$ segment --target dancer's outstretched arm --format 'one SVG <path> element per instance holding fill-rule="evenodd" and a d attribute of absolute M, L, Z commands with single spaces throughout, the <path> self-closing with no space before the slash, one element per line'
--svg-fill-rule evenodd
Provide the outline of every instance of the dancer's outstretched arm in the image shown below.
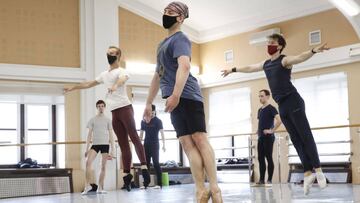
<path fill-rule="evenodd" d="M 238 72 L 247 73 L 257 72 L 263 70 L 264 60 L 263 62 L 246 66 L 238 68 L 236 67 L 229 69 L 225 69 L 220 72 L 222 72 L 222 76 L 225 77 L 232 73 Z"/>
<path fill-rule="evenodd" d="M 97 80 L 94 80 L 90 81 L 86 81 L 76 85 L 68 87 L 64 87 L 63 89 L 64 93 L 66 93 L 74 90 L 81 89 L 85 89 L 93 87 L 99 84 L 101 84 L 96 81 Z"/>
<path fill-rule="evenodd" d="M 292 65 L 298 64 L 303 62 L 311 58 L 314 54 L 322 52 L 331 48 L 327 47 L 327 43 L 325 43 L 323 44 L 312 49 L 313 50 L 306 51 L 298 55 L 294 56 L 288 56 L 284 57 L 282 61 L 282 65 L 287 68 L 292 68 Z"/>

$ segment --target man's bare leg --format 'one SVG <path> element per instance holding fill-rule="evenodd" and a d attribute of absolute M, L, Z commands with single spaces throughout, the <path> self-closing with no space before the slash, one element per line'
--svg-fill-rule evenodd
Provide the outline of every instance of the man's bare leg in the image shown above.
<path fill-rule="evenodd" d="M 195 182 L 197 198 L 197 202 L 207 202 L 209 198 L 209 194 L 205 187 L 205 173 L 204 168 L 203 161 L 197 148 L 190 135 L 186 136 L 181 136 L 179 139 L 182 146 L 188 158 L 189 159 L 192 176 Z M 206 199 L 206 201 L 201 201 L 201 199 Z"/>
<path fill-rule="evenodd" d="M 212 200 L 217 203 L 222 201 L 221 192 L 217 182 L 217 169 L 215 159 L 215 155 L 213 149 L 208 140 L 207 137 L 206 133 L 201 132 L 197 132 L 192 135 L 192 138 L 202 158 L 203 162 L 206 172 L 210 186 L 210 188 L 212 195 Z"/>
<path fill-rule="evenodd" d="M 103 191 L 104 189 L 104 182 L 106 171 L 106 166 L 108 155 L 108 153 L 102 153 L 101 169 L 99 177 L 99 191 Z"/>
<path fill-rule="evenodd" d="M 86 167 L 86 183 L 85 181 L 86 186 L 87 186 L 92 183 L 95 183 L 93 176 L 93 170 L 92 168 L 93 162 L 95 159 L 97 155 L 97 154 L 94 150 L 90 150 L 87 156 Z"/>

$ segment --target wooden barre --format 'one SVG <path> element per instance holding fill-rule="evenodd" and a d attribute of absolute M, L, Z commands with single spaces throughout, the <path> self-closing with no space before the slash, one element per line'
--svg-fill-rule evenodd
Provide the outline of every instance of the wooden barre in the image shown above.
<path fill-rule="evenodd" d="M 13 144 L 0 144 L 0 147 L 21 146 L 25 146 L 42 145 L 52 145 L 71 144 L 86 144 L 86 141 L 67 141 L 65 142 L 53 142 L 41 143 Z M 360 127 L 360 124 L 354 124 L 350 125 L 338 125 L 334 126 L 318 127 L 311 128 L 311 130 L 323 130 L 330 129 L 345 128 L 349 128 Z M 207 138 L 223 138 L 228 137 L 256 135 L 258 134 L 256 133 L 252 132 L 254 133 L 248 133 L 234 134 L 218 136 L 210 136 Z M 273 132 L 275 133 L 281 133 L 288 132 L 285 130 L 280 130 L 278 131 Z M 176 138 L 168 138 L 164 140 L 179 140 Z M 115 140 L 115 143 L 117 143 L 117 140 Z M 131 142 L 130 139 L 129 142 Z"/>

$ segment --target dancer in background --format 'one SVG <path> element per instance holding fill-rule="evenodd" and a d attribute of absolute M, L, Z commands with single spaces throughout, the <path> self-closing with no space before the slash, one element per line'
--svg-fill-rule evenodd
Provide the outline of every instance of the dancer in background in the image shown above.
<path fill-rule="evenodd" d="M 256 185 L 261 186 L 265 185 L 265 178 L 266 166 L 265 159 L 266 157 L 268 167 L 267 168 L 268 174 L 268 178 L 265 186 L 272 186 L 272 180 L 274 169 L 274 164 L 272 154 L 273 156 L 273 146 L 275 139 L 274 133 L 278 128 L 281 124 L 281 120 L 279 115 L 277 109 L 269 103 L 270 95 L 270 91 L 265 89 L 259 91 L 259 100 L 263 107 L 259 108 L 257 117 L 258 119 L 258 144 L 257 144 L 260 178 Z"/>
<path fill-rule="evenodd" d="M 148 165 L 149 170 L 150 168 L 151 159 L 152 159 L 153 165 L 156 172 L 157 180 L 157 184 L 154 188 L 154 189 L 158 189 L 162 188 L 162 177 L 161 175 L 162 173 L 159 161 L 159 148 L 160 150 L 159 140 L 158 136 L 160 131 L 162 140 L 163 146 L 162 148 L 164 152 L 166 151 L 165 144 L 165 138 L 164 134 L 162 121 L 156 116 L 156 106 L 152 104 L 152 114 L 150 122 L 145 122 L 143 119 L 141 123 L 140 139 L 142 140 L 145 132 L 145 135 L 144 146 L 146 158 Z"/>
<path fill-rule="evenodd" d="M 111 120 L 104 115 L 106 105 L 103 100 L 96 101 L 97 115 L 90 119 L 86 127 L 89 129 L 88 135 L 86 141 L 86 148 L 85 157 L 87 158 L 86 163 L 86 185 L 84 190 L 82 194 L 84 195 L 95 190 L 96 192 L 96 185 L 94 180 L 92 180 L 92 168 L 93 162 L 100 151 L 102 156 L 101 163 L 101 171 L 99 177 L 99 186 L 97 189 L 97 193 L 107 193 L 104 189 L 104 183 L 106 168 L 106 164 L 108 159 L 112 159 L 115 155 L 114 141 L 113 137 Z M 109 147 L 110 149 L 110 155 L 109 152 Z"/>

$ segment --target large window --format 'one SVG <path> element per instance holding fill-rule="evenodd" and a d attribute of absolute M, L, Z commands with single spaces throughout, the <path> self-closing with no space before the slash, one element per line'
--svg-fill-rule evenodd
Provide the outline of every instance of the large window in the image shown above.
<path fill-rule="evenodd" d="M 11 101 L 7 101 L 3 100 L 3 101 L 0 105 L 0 144 L 7 144 L 18 143 L 19 141 L 18 128 L 19 130 L 18 121 L 18 105 L 14 103 L 11 103 Z M 16 164 L 18 161 L 20 157 L 19 158 L 19 153 L 20 151 L 18 147 L 12 146 L 10 147 L 0 147 L 0 154 L 2 155 L 0 161 L 0 165 L 9 164 Z"/>
<path fill-rule="evenodd" d="M 305 101 L 307 116 L 311 127 L 316 127 L 340 125 L 349 125 L 348 115 L 349 117 L 348 100 L 347 77 L 345 73 L 341 72 L 339 73 L 325 74 L 323 75 L 298 79 L 294 80 L 294 84 Z M 313 132 L 314 138 L 317 144 L 319 154 L 346 153 L 350 153 L 350 143 L 327 143 L 325 142 L 350 141 L 350 132 L 348 128 L 338 128 L 340 129 L 317 130 Z M 332 156 L 320 156 L 320 160 L 323 162 L 336 162 L 349 161 L 349 155 L 343 156 L 336 155 Z M 300 161 L 298 157 L 291 157 L 288 162 L 295 163 L 299 163 Z M 296 155 L 296 151 L 292 145 L 289 149 L 289 154 Z"/>
<path fill-rule="evenodd" d="M 223 91 L 215 91 L 210 93 L 209 98 L 209 135 L 212 136 L 231 135 L 251 132 L 251 113 L 250 88 L 238 88 L 240 89 L 235 89 Z M 248 157 L 248 148 L 234 150 L 230 149 L 226 150 L 216 150 L 217 149 L 232 147 L 248 147 L 248 136 L 234 136 L 236 137 L 215 138 L 211 138 L 210 142 L 215 150 L 215 158 L 240 157 Z"/>
<path fill-rule="evenodd" d="M 148 88 L 133 88 L 133 105 L 135 116 L 134 115 L 137 128 L 140 130 L 140 125 L 143 118 L 143 113 L 145 106 L 146 99 L 148 91 Z M 170 120 L 170 114 L 164 112 L 165 106 L 165 101 L 158 95 L 154 101 L 154 105 L 156 105 L 157 113 L 157 117 L 162 121 L 164 130 L 165 138 L 166 139 L 172 138 L 176 138 L 176 134 Z M 173 160 L 180 164 L 180 153 L 179 142 L 177 139 L 173 140 L 166 140 L 165 143 L 166 150 L 165 154 L 162 150 L 162 143 L 160 134 L 159 132 L 160 148 L 160 153 L 159 162 L 163 163 L 170 160 Z M 139 163 L 139 161 L 134 148 L 132 148 L 133 158 L 133 163 Z"/>
<path fill-rule="evenodd" d="M 59 131 L 64 136 L 64 113 L 63 96 L 49 96 L 27 95 L 0 95 L 0 111 L 2 112 L 0 115 L 0 144 L 23 144 L 46 143 L 57 141 L 57 135 Z M 57 151 L 55 145 L 34 145 L 32 146 L 18 146 L 0 147 L 0 153 L 4 155 L 0 160 L 0 165 L 5 165 L 12 166 L 27 158 L 31 158 L 35 160 L 40 164 L 51 165 L 56 166 Z M 59 153 L 59 160 L 64 160 L 64 150 Z"/>

